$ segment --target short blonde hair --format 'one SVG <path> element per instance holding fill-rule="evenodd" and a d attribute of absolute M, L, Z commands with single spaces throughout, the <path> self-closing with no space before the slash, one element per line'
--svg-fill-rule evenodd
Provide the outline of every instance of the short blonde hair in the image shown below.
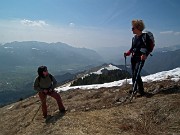
<path fill-rule="evenodd" d="M 132 20 L 132 26 L 137 28 L 138 30 L 142 31 L 146 28 L 145 27 L 143 20 Z"/>

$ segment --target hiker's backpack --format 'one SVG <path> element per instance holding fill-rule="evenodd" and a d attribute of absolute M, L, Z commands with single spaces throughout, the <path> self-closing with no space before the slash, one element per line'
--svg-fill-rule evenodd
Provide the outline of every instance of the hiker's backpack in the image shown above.
<path fill-rule="evenodd" d="M 149 53 L 151 53 L 153 50 L 155 45 L 155 41 L 154 38 L 153 33 L 149 31 L 145 31 L 144 33 L 143 31 L 144 35 L 143 34 L 142 39 L 144 43 L 147 47 Z M 146 40 L 147 38 L 148 35 L 150 39 L 150 44 L 147 46 Z"/>

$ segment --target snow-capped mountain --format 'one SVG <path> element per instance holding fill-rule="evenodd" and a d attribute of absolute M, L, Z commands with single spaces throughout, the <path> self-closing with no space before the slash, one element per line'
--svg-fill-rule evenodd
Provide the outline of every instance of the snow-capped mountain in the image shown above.
<path fill-rule="evenodd" d="M 121 70 L 123 69 L 119 68 L 118 67 L 111 64 L 107 64 L 109 65 L 104 66 L 96 71 L 93 72 L 93 71 L 85 75 L 84 76 L 83 78 L 92 74 L 98 74 L 96 75 L 104 74 L 102 73 L 106 70 L 110 71 L 113 70 Z"/>
<path fill-rule="evenodd" d="M 143 82 L 148 82 L 146 83 L 156 81 L 168 80 L 179 81 L 180 79 L 180 67 L 177 68 L 173 69 L 174 70 L 164 71 L 160 72 L 146 76 L 143 76 L 142 78 Z M 65 91 L 71 89 L 78 89 L 76 88 L 83 89 L 98 89 L 104 87 L 108 87 L 121 86 L 127 82 L 128 84 L 132 84 L 132 82 L 131 78 L 129 79 L 125 79 L 117 81 L 111 82 L 112 83 L 96 84 L 91 85 L 77 86 L 73 86 L 73 87 L 69 85 L 68 86 L 60 87 L 56 88 L 57 91 Z"/>
<path fill-rule="evenodd" d="M 130 77 L 130 73 L 112 64 L 107 64 L 109 65 L 104 65 L 98 69 L 94 71 L 92 71 L 86 74 L 81 74 L 81 76 L 75 80 L 73 81 L 71 85 L 74 86 L 81 85 L 98 84 L 106 83 L 107 82 L 111 82 L 123 79 L 127 77 L 129 78 Z"/>

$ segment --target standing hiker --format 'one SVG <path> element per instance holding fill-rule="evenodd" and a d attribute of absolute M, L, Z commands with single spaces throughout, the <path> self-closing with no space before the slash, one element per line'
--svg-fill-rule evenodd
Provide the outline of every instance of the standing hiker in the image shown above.
<path fill-rule="evenodd" d="M 132 45 L 129 51 L 128 51 L 124 53 L 124 57 L 129 56 L 130 54 L 132 55 L 131 60 L 132 78 L 133 86 L 135 91 L 139 92 L 140 96 L 144 96 L 146 93 L 145 94 L 143 84 L 140 73 L 143 66 L 148 55 L 149 55 L 153 48 L 150 47 L 152 42 L 149 35 L 144 33 L 143 32 L 144 28 L 145 30 L 145 26 L 142 20 L 132 20 L 132 31 L 135 35 L 132 39 Z M 139 75 L 138 75 L 136 79 L 136 77 L 139 68 Z M 129 93 L 132 93 L 132 90 L 130 90 Z M 134 84 L 137 84 L 137 85 L 134 86 Z M 136 83 L 135 82 L 136 80 Z"/>
<path fill-rule="evenodd" d="M 47 118 L 48 114 L 47 116 L 47 108 L 46 101 L 47 95 L 53 97 L 57 102 L 59 109 L 59 110 L 61 113 L 65 113 L 65 108 L 62 102 L 60 95 L 55 91 L 54 90 L 55 86 L 56 87 L 57 82 L 55 78 L 50 74 L 49 74 L 46 66 L 40 66 L 38 69 L 38 78 L 37 76 L 34 82 L 34 91 L 35 89 L 38 93 L 42 106 L 43 117 L 46 118 Z"/>

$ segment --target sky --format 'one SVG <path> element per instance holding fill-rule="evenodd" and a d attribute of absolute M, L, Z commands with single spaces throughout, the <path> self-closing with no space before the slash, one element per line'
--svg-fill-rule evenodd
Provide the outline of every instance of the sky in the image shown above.
<path fill-rule="evenodd" d="M 131 40 L 133 35 L 131 29 L 131 21 L 134 19 L 141 19 L 145 22 L 146 29 L 154 33 L 157 48 L 158 47 L 170 46 L 180 44 L 180 1 L 178 0 L 104 0 L 1 0 L 0 9 L 0 43 L 4 43 L 16 41 L 38 41 L 50 43 L 55 42 L 63 42 L 75 47 L 83 47 L 92 49 L 102 47 L 110 47 L 131 46 Z"/>
<path fill-rule="evenodd" d="M 180 69 L 179 67 L 172 70 L 166 71 L 164 71 L 160 72 L 146 76 L 142 76 L 142 81 L 145 82 L 150 83 L 150 82 L 166 80 L 179 81 L 180 79 Z M 86 90 L 91 89 L 98 89 L 103 87 L 105 88 L 117 86 L 121 86 L 126 84 L 127 81 L 127 84 L 132 84 L 132 79 L 130 78 L 129 80 L 128 78 L 126 82 L 126 79 L 121 80 L 108 83 L 100 84 L 87 85 L 77 86 L 69 86 L 69 85 L 57 87 L 55 90 L 59 92 L 62 91 L 66 91 L 72 89 L 77 89 L 77 88 Z"/>

